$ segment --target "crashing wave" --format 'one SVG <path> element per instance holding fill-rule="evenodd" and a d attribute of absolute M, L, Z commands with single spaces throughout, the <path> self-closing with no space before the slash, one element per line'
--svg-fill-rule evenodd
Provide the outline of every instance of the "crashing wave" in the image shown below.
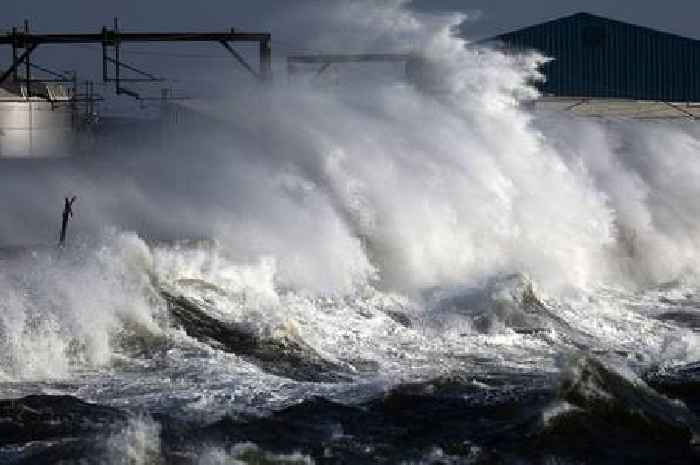
<path fill-rule="evenodd" d="M 240 323 L 220 321 L 208 314 L 205 309 L 190 299 L 172 294 L 162 289 L 161 296 L 168 302 L 168 308 L 176 326 L 182 327 L 188 335 L 222 350 L 233 353 L 271 373 L 302 381 L 338 381 L 344 379 L 348 373 L 345 367 L 333 363 L 323 358 L 311 347 L 295 335 L 293 331 L 287 331 L 274 337 L 261 335 L 252 327 Z"/>

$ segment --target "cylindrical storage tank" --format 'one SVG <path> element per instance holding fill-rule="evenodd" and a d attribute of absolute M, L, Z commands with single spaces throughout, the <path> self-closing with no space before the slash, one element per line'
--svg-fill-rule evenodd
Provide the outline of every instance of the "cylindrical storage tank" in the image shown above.
<path fill-rule="evenodd" d="M 63 157 L 75 155 L 76 138 L 74 127 L 74 114 L 71 102 L 67 101 L 56 104 L 42 100 L 30 101 L 0 101 L 0 158 L 42 158 Z"/>

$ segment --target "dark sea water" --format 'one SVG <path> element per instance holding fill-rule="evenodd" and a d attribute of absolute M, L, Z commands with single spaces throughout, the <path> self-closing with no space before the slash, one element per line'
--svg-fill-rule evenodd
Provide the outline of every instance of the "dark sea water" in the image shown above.
<path fill-rule="evenodd" d="M 147 244 L 132 234 L 116 234 L 99 247 L 6 252 L 3 259 L 5 299 L 0 337 L 0 464 L 265 464 L 269 463 L 426 464 L 691 464 L 700 461 L 700 378 L 699 347 L 700 293 L 681 283 L 635 292 L 601 289 L 557 300 L 544 298 L 525 275 L 502 276 L 475 288 L 434 289 L 421 296 L 405 297 L 368 286 L 346 295 L 325 295 L 280 288 L 273 282 L 271 263 L 238 264 L 228 261 L 214 243 Z M 84 281 L 84 288 L 59 293 L 64 283 Z"/>

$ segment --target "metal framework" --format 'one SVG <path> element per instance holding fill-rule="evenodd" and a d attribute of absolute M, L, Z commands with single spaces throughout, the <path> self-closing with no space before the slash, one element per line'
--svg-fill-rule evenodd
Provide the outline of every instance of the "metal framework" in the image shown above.
<path fill-rule="evenodd" d="M 32 80 L 31 73 L 32 68 L 42 69 L 31 63 L 31 55 L 40 45 L 55 44 L 102 44 L 103 52 L 103 82 L 115 82 L 115 90 L 117 94 L 125 94 L 140 99 L 139 94 L 122 86 L 123 82 L 151 82 L 164 80 L 151 74 L 136 68 L 121 61 L 120 56 L 121 45 L 125 43 L 206 42 L 219 43 L 247 70 L 263 83 L 272 79 L 271 64 L 271 34 L 261 32 L 238 32 L 232 29 L 228 32 L 122 32 L 119 28 L 118 19 L 115 18 L 113 30 L 104 27 L 100 33 L 74 34 L 35 34 L 30 32 L 29 23 L 25 21 L 24 30 L 20 31 L 15 28 L 9 34 L 0 34 L 0 45 L 12 45 L 12 65 L 0 75 L 0 85 L 13 75 L 15 81 L 19 81 L 18 70 L 21 66 L 25 66 L 24 80 L 29 94 Z M 232 42 L 236 43 L 240 42 L 255 43 L 259 45 L 259 64 L 257 72 L 233 47 Z M 122 78 L 122 68 L 138 74 L 138 78 Z M 114 67 L 113 77 L 109 73 L 110 63 Z M 114 51 L 111 57 L 109 51 L 110 47 Z"/>
<path fill-rule="evenodd" d="M 317 78 L 330 68 L 334 64 L 361 63 L 401 62 L 407 63 L 412 59 L 412 55 L 408 54 L 382 53 L 384 54 L 315 54 L 295 55 L 287 57 L 287 70 L 289 77 L 297 73 L 297 64 L 320 64 L 321 66 L 316 71 L 314 78 Z"/>

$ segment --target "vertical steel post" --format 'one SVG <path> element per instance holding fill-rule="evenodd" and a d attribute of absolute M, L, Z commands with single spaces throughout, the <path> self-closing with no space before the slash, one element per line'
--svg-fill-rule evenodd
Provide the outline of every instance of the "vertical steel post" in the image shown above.
<path fill-rule="evenodd" d="M 31 64 L 30 60 L 31 52 L 30 45 L 27 39 L 30 31 L 29 25 L 29 21 L 25 19 L 24 24 L 25 39 L 24 42 L 26 57 L 25 61 L 26 67 L 26 91 L 28 103 L 29 125 L 28 133 L 29 141 L 29 156 L 33 156 L 33 126 L 34 128 L 33 119 L 33 104 L 31 101 Z"/>
<path fill-rule="evenodd" d="M 93 120 L 93 116 L 95 111 L 94 108 L 94 82 L 89 80 L 86 84 L 86 117 L 85 121 L 86 127 L 90 127 L 89 126 Z"/>
<path fill-rule="evenodd" d="M 77 71 L 73 70 L 72 73 L 72 87 L 71 110 L 71 126 L 74 130 L 77 126 L 78 120 L 78 105 L 77 107 L 78 90 Z"/>
<path fill-rule="evenodd" d="M 25 71 L 26 75 L 25 77 L 26 81 L 26 89 L 27 97 L 30 98 L 31 96 L 31 66 L 30 57 L 31 53 L 27 53 L 25 61 L 26 67 Z M 25 47 L 30 47 L 26 39 L 30 32 L 29 27 L 29 21 L 25 19 L 24 23 L 25 41 Z"/>
<path fill-rule="evenodd" d="M 114 37 L 115 59 L 115 77 L 116 93 L 118 96 L 121 92 L 120 79 L 120 51 L 119 32 L 118 19 L 116 16 L 114 19 Z"/>
<path fill-rule="evenodd" d="M 271 38 L 267 36 L 267 38 L 259 42 L 260 77 L 263 82 L 267 82 L 271 80 L 272 76 L 271 61 L 272 63 L 271 50 Z"/>
<path fill-rule="evenodd" d="M 18 79 L 17 64 L 17 28 L 13 26 L 12 31 L 12 43 L 13 65 L 14 69 L 13 76 L 15 83 L 16 83 Z"/>
<path fill-rule="evenodd" d="M 85 124 L 87 124 L 89 120 L 90 114 L 90 110 L 89 106 L 90 106 L 89 100 L 90 96 L 89 87 L 89 82 L 86 81 L 85 84 Z"/>
<path fill-rule="evenodd" d="M 107 28 L 103 26 L 102 30 L 102 34 L 103 38 L 102 39 L 103 61 L 103 82 L 107 82 L 108 78 L 108 70 L 107 53 L 108 33 Z"/>

